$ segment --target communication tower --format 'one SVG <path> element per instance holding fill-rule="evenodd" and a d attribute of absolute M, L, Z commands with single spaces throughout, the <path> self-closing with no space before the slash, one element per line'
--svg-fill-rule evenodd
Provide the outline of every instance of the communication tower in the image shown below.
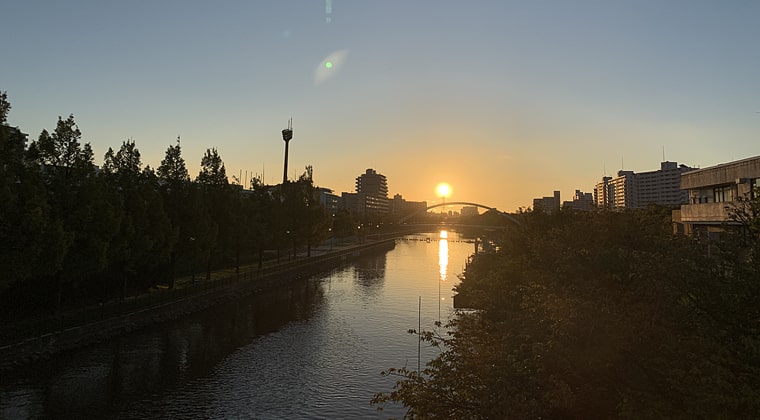
<path fill-rule="evenodd" d="M 283 176 L 283 183 L 284 185 L 287 181 L 288 155 L 289 142 L 293 136 L 292 121 L 292 117 L 288 122 L 288 128 L 282 130 L 282 136 L 285 143 L 284 167 Z"/>

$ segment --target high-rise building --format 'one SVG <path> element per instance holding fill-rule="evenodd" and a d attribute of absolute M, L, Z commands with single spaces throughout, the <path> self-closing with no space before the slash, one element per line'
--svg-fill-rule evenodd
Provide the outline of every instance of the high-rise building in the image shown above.
<path fill-rule="evenodd" d="M 594 203 L 597 208 L 604 209 L 608 209 L 611 202 L 611 193 L 610 182 L 612 179 L 612 177 L 604 176 L 601 182 L 596 184 L 594 191 Z"/>
<path fill-rule="evenodd" d="M 684 165 L 679 165 L 675 162 L 661 162 L 660 170 L 638 173 L 631 171 L 619 171 L 616 178 L 604 177 L 601 182 L 596 184 L 594 192 L 594 200 L 598 208 L 615 209 L 630 209 L 645 208 L 650 204 L 655 204 L 669 206 L 677 206 L 688 201 L 687 191 L 681 189 L 680 181 L 682 174 L 695 169 Z"/>
<path fill-rule="evenodd" d="M 385 176 L 376 172 L 374 169 L 367 169 L 365 173 L 356 178 L 356 193 L 342 193 L 341 202 L 341 206 L 357 216 L 362 217 L 371 216 L 375 216 L 389 213 L 390 209 L 388 194 L 387 180 Z"/>
<path fill-rule="evenodd" d="M 695 170 L 685 165 L 679 165 L 675 162 L 666 162 L 661 162 L 661 169 L 658 171 L 645 172 L 638 175 L 638 199 L 640 207 L 645 207 L 651 203 L 669 206 L 678 206 L 688 202 L 688 192 L 680 187 L 681 174 Z"/>
<path fill-rule="evenodd" d="M 376 172 L 374 169 L 367 169 L 365 173 L 356 178 L 356 192 L 374 196 L 377 197 L 388 198 L 388 193 L 387 180 L 385 176 Z"/>

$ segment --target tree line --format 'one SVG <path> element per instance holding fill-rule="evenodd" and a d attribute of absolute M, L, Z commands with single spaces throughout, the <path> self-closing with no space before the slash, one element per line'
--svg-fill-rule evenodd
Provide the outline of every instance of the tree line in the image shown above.
<path fill-rule="evenodd" d="M 392 401 L 407 406 L 411 418 L 523 419 L 530 418 L 752 418 L 760 412 L 760 210 L 759 200 L 744 199 L 729 208 L 730 219 L 739 223 L 740 229 L 728 229 L 720 241 L 673 237 L 669 209 L 657 208 L 626 212 L 560 212 L 549 215 L 538 212 L 523 213 L 521 227 L 511 226 L 493 252 L 479 254 L 468 264 L 456 291 L 478 310 L 457 313 L 445 330 L 422 332 L 420 337 L 443 351 L 422 370 L 392 369 L 384 373 L 400 378 L 393 390 L 377 394 L 372 401 L 380 407 Z"/>
<path fill-rule="evenodd" d="M 321 205 L 310 167 L 298 180 L 271 187 L 256 178 L 251 180 L 250 191 L 229 182 L 223 161 L 215 147 L 207 149 L 201 160 L 200 174 L 192 181 L 188 173 L 179 140 L 169 148 L 157 169 L 142 164 L 140 152 L 133 140 L 124 141 L 116 151 L 110 147 L 104 156 L 102 168 L 94 166 L 94 153 L 89 143 L 84 143 L 73 115 L 58 120 L 54 131 L 45 130 L 28 145 L 22 132 L 5 124 L 11 106 L 5 92 L 0 92 L 0 268 L 0 315 L 6 318 L 61 309 L 64 305 L 91 303 L 142 291 L 161 283 L 173 288 L 178 274 L 207 279 L 216 267 L 235 267 L 238 271 L 242 263 L 262 263 L 268 249 L 279 259 L 282 253 L 320 243 L 327 236 L 332 220 Z M 347 226 L 351 229 L 352 223 L 343 221 L 338 226 Z"/>

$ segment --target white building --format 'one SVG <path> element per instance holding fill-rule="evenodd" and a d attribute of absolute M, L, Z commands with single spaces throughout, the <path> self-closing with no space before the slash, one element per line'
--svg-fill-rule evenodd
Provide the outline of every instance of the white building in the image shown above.
<path fill-rule="evenodd" d="M 655 204 L 667 206 L 677 206 L 687 202 L 688 196 L 685 190 L 681 189 L 680 179 L 682 174 L 695 169 L 684 165 L 679 165 L 675 162 L 663 161 L 659 170 L 639 173 L 631 171 L 619 171 L 616 178 L 604 177 L 601 182 L 596 184 L 594 192 L 594 199 L 598 207 L 609 209 L 636 209 L 645 208 L 651 204 Z"/>

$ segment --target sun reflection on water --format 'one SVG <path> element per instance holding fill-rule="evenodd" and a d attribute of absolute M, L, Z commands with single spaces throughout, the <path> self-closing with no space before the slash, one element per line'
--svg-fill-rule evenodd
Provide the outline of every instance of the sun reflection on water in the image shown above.
<path fill-rule="evenodd" d="M 449 255 L 448 246 L 448 232 L 444 230 L 440 231 L 439 248 L 439 265 L 440 281 L 447 281 L 447 272 Z"/>

